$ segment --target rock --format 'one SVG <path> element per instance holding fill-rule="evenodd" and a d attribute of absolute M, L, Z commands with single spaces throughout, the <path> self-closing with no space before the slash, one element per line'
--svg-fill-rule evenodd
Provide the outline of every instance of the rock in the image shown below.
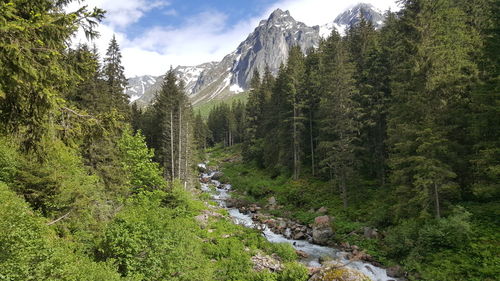
<path fill-rule="evenodd" d="M 318 261 L 319 261 L 320 264 L 323 264 L 327 262 L 333 261 L 333 258 L 329 256 L 321 256 Z"/>
<path fill-rule="evenodd" d="M 209 183 L 210 182 L 210 178 L 206 177 L 202 177 L 201 179 L 200 177 L 200 182 L 203 183 Z"/>
<path fill-rule="evenodd" d="M 324 266 L 309 279 L 309 281 L 370 281 L 371 279 L 360 271 L 350 268 L 346 267 L 343 264 L 336 261 L 329 261 L 324 263 Z"/>
<path fill-rule="evenodd" d="M 330 217 L 326 215 L 322 216 L 319 216 L 315 218 L 314 223 L 315 225 L 319 225 L 330 224 Z"/>
<path fill-rule="evenodd" d="M 315 218 L 315 221 L 313 225 L 312 236 L 313 242 L 320 245 L 327 245 L 330 239 L 333 235 L 334 233 L 331 224 L 331 220 L 329 216 L 320 216 Z"/>
<path fill-rule="evenodd" d="M 274 254 L 271 256 L 267 255 L 263 255 L 259 253 L 251 258 L 251 259 L 254 264 L 253 269 L 256 271 L 261 271 L 268 270 L 272 272 L 279 271 L 283 269 L 283 266 L 277 256 Z"/>
<path fill-rule="evenodd" d="M 305 239 L 305 235 L 304 233 L 300 231 L 301 232 L 298 232 L 293 235 L 293 239 L 296 240 L 300 240 Z"/>
<path fill-rule="evenodd" d="M 322 207 L 316 211 L 318 212 L 316 213 L 325 214 L 329 211 L 328 210 L 326 207 Z"/>
<path fill-rule="evenodd" d="M 199 172 L 204 173 L 207 171 L 207 168 L 205 163 L 201 163 L 197 165 L 198 169 Z"/>
<path fill-rule="evenodd" d="M 301 258 L 308 258 L 309 256 L 310 255 L 305 252 L 300 250 L 297 250 L 295 251 L 298 257 L 299 256 Z"/>
<path fill-rule="evenodd" d="M 272 206 L 276 205 L 276 198 L 273 196 L 268 199 L 268 204 Z"/>
<path fill-rule="evenodd" d="M 208 224 L 208 218 L 209 218 L 208 214 L 201 214 L 193 218 L 197 221 L 201 228 L 205 228 Z"/>
<path fill-rule="evenodd" d="M 365 238 L 372 239 L 378 239 L 379 237 L 378 231 L 376 229 L 368 227 L 364 227 L 364 234 L 363 234 Z"/>
<path fill-rule="evenodd" d="M 397 266 L 388 267 L 386 270 L 388 276 L 397 278 L 402 277 L 403 277 L 404 273 L 403 269 L 400 266 L 396 265 Z"/>
<path fill-rule="evenodd" d="M 219 180 L 223 175 L 223 173 L 219 171 L 215 172 L 211 178 L 213 180 Z"/>

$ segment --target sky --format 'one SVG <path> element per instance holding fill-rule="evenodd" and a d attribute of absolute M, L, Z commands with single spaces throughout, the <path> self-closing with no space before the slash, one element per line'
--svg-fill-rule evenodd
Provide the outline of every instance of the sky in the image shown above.
<path fill-rule="evenodd" d="M 360 2 L 369 3 L 383 11 L 390 9 L 394 11 L 398 8 L 395 0 L 87 0 L 82 3 L 74 2 L 66 8 L 69 12 L 84 4 L 90 8 L 97 7 L 106 10 L 106 17 L 98 28 L 100 37 L 89 43 L 96 44 L 102 56 L 114 34 L 120 46 L 126 76 L 131 77 L 143 75 L 162 75 L 172 66 L 184 65 L 188 66 L 213 61 L 220 61 L 226 55 L 232 52 L 255 28 L 261 19 L 267 19 L 274 9 L 289 10 L 292 17 L 309 25 L 322 25 L 333 21 L 338 14 Z M 88 42 L 81 31 L 73 38 L 73 44 Z"/>

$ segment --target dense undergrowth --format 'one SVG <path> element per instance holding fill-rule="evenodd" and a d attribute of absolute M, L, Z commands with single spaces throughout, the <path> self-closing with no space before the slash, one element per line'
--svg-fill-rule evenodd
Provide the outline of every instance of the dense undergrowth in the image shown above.
<path fill-rule="evenodd" d="M 122 152 L 122 171 L 127 180 L 121 191 L 106 189 L 96 175 L 89 174 L 75 150 L 57 141 L 45 142 L 45 162 L 30 161 L 30 156 L 20 152 L 14 142 L 0 139 L 0 251 L 0 280 L 284 280 L 307 280 L 307 272 L 304 266 L 297 264 L 295 251 L 289 245 L 271 244 L 257 231 L 233 224 L 224 210 L 216 208 L 184 188 L 179 182 L 168 184 L 160 178 L 158 166 L 151 161 L 152 154 L 147 148 L 141 135 L 125 131 L 119 145 Z M 261 272 L 254 271 L 251 257 L 259 253 L 265 255 L 277 254 L 285 264 L 285 268 L 281 273 Z M 197 221 L 194 217 L 205 212 L 217 213 L 204 224 Z"/>
<path fill-rule="evenodd" d="M 473 202 L 465 202 L 454 210 L 448 217 L 437 220 L 428 221 L 416 219 L 397 221 L 392 221 L 390 214 L 390 194 L 388 190 L 367 185 L 361 185 L 353 190 L 350 207 L 344 211 L 340 192 L 331 183 L 310 177 L 294 181 L 285 174 L 277 176 L 259 168 L 255 165 L 238 161 L 241 147 L 237 146 L 227 148 L 217 147 L 208 151 L 213 165 L 221 165 L 224 173 L 225 180 L 231 183 L 242 199 L 265 206 L 269 197 L 274 196 L 281 208 L 266 211 L 279 217 L 287 217 L 306 224 L 311 223 L 318 214 L 314 211 L 322 207 L 328 207 L 328 214 L 334 217 L 335 242 L 348 242 L 359 246 L 385 265 L 400 264 L 409 272 L 411 280 L 498 280 L 500 262 L 498 249 L 499 237 L 498 231 L 500 210 L 498 202 L 483 203 Z M 378 228 L 382 236 L 378 239 L 368 239 L 363 236 L 364 226 Z"/>

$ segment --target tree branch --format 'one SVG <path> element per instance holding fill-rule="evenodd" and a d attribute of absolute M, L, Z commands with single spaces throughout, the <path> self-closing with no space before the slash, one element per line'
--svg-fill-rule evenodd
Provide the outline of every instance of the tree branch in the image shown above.
<path fill-rule="evenodd" d="M 69 212 L 64 215 L 60 217 L 55 220 L 51 221 L 52 222 L 47 223 L 47 225 L 51 225 L 56 223 L 61 220 L 67 217 L 71 212 L 70 210 Z"/>

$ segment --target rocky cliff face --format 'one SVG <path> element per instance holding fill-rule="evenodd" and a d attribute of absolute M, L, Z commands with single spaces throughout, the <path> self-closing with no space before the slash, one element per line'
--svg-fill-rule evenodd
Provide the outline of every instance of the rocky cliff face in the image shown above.
<path fill-rule="evenodd" d="M 130 98 L 130 101 L 133 102 L 141 98 L 145 93 L 147 91 L 159 80 L 159 76 L 155 76 L 145 75 L 146 76 L 141 76 L 130 78 L 128 80 L 128 85 L 125 92 Z"/>
<path fill-rule="evenodd" d="M 277 9 L 270 16 L 267 20 L 263 20 L 247 38 L 246 40 L 241 43 L 235 51 L 225 57 L 219 64 L 212 68 L 201 74 L 198 81 L 193 89 L 193 104 L 201 103 L 215 98 L 219 98 L 248 89 L 255 68 L 262 74 L 267 64 L 273 74 L 277 73 L 281 64 L 286 62 L 290 47 L 296 45 L 300 46 L 304 52 L 311 48 L 317 47 L 320 39 L 318 26 L 310 27 L 302 23 L 295 20 L 288 11 L 284 11 Z"/>
<path fill-rule="evenodd" d="M 289 12 L 278 9 L 273 12 L 267 20 L 262 20 L 252 33 L 231 53 L 227 55 L 219 62 L 212 62 L 190 67 L 180 66 L 175 69 L 178 75 L 186 84 L 186 92 L 195 106 L 216 99 L 223 99 L 227 97 L 247 90 L 254 71 L 258 70 L 262 74 L 267 64 L 273 74 L 277 74 L 281 64 L 286 62 L 290 46 L 298 45 L 305 53 L 308 49 L 318 47 L 320 38 L 329 35 L 334 27 L 342 33 L 344 33 L 345 28 L 358 22 L 360 13 L 377 27 L 383 25 L 383 14 L 370 4 L 359 4 L 337 16 L 334 21 L 326 25 L 310 27 L 301 22 L 296 21 Z M 145 76 L 145 81 L 155 81 L 154 83 L 138 84 L 128 91 L 129 96 L 134 97 L 139 104 L 147 105 L 151 102 L 156 91 L 160 88 L 162 76 L 158 77 Z"/>

